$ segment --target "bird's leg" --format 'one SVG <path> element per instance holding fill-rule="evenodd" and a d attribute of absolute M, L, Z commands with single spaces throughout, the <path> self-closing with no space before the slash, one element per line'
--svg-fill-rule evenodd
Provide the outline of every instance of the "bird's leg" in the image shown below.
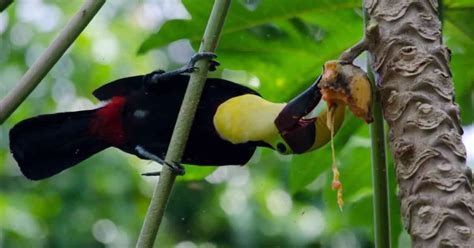
<path fill-rule="evenodd" d="M 217 61 L 213 60 L 213 59 L 217 58 L 216 54 L 211 52 L 200 52 L 194 54 L 186 65 L 180 68 L 173 71 L 167 72 L 163 72 L 162 70 L 158 70 L 157 73 L 153 74 L 151 81 L 152 83 L 156 83 L 161 80 L 167 80 L 181 74 L 186 73 L 191 73 L 193 72 L 198 68 L 194 66 L 196 62 L 203 59 L 207 59 L 210 60 L 209 63 L 209 70 L 211 71 L 215 71 L 216 67 L 220 65 Z"/>
<path fill-rule="evenodd" d="M 139 145 L 135 147 L 135 150 L 143 157 L 156 162 L 162 165 L 165 165 L 169 167 L 174 174 L 179 175 L 184 175 L 185 173 L 185 169 L 180 163 L 174 162 L 169 163 L 157 156 L 149 152 L 141 146 L 140 147 Z M 160 172 L 151 172 L 147 173 L 143 173 L 142 175 L 147 176 L 158 176 L 162 173 Z"/>
<path fill-rule="evenodd" d="M 157 172 L 148 172 L 140 174 L 143 176 L 160 176 L 161 174 L 161 172 L 159 171 L 155 171 Z"/>
<path fill-rule="evenodd" d="M 184 166 L 177 162 L 172 161 L 174 162 L 169 163 L 165 161 L 165 164 L 177 175 L 183 175 L 185 174 L 185 170 Z"/>
<path fill-rule="evenodd" d="M 215 71 L 216 67 L 220 65 L 217 61 L 213 60 L 217 58 L 217 54 L 210 52 L 198 52 L 193 55 L 187 65 L 182 68 L 186 73 L 190 73 L 194 72 L 197 68 L 195 67 L 195 63 L 200 60 L 204 59 L 208 59 L 209 61 L 209 70 L 211 71 Z"/>

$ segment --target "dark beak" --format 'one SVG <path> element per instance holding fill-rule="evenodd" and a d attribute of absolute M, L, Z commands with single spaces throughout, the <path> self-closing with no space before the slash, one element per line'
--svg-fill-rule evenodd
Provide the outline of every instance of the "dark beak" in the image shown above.
<path fill-rule="evenodd" d="M 312 85 L 305 91 L 290 101 L 279 114 L 275 120 L 275 124 L 281 135 L 285 141 L 295 153 L 303 153 L 313 146 L 315 139 L 315 126 L 314 124 L 315 118 L 309 119 L 302 118 L 308 114 L 317 106 L 320 101 L 322 96 L 318 85 L 321 79 L 320 75 L 313 85 Z"/>

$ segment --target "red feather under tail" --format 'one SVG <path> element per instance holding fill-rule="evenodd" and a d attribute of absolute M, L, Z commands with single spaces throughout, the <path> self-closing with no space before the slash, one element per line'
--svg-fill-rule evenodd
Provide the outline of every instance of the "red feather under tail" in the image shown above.
<path fill-rule="evenodd" d="M 104 140 L 112 144 L 112 145 L 119 146 L 124 144 L 126 140 L 126 136 L 123 129 L 122 115 L 125 102 L 125 97 L 113 97 L 109 103 L 103 107 L 97 110 L 95 117 L 92 121 L 90 129 L 91 134 L 95 135 L 99 138 Z"/>

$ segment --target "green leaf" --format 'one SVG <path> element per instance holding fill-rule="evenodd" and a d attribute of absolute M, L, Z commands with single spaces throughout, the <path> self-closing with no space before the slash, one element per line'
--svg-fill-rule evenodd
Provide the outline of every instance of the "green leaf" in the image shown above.
<path fill-rule="evenodd" d="M 465 10 L 447 11 L 445 16 L 444 31 L 443 35 L 447 46 L 451 49 L 452 57 L 450 64 L 455 88 L 456 101 L 460 106 L 462 113 L 461 115 L 463 124 L 469 124 L 473 122 L 474 118 L 472 99 L 474 98 L 474 71 L 472 68 L 472 59 L 474 56 L 474 32 L 471 23 L 474 23 L 474 9 Z"/>
<path fill-rule="evenodd" d="M 474 7 L 473 9 L 469 9 L 467 10 L 463 9 L 459 10 L 451 10 L 446 12 L 444 17 L 446 22 L 447 21 L 448 21 L 458 28 L 458 30 L 465 34 L 466 38 L 468 38 L 472 40 L 474 40 L 474 29 L 472 25 L 474 22 Z"/>
<path fill-rule="evenodd" d="M 261 82 L 258 87 L 258 91 L 266 98 L 273 101 L 284 101 L 306 87 L 313 82 L 321 71 L 321 66 L 325 61 L 337 58 L 341 52 L 359 40 L 363 36 L 362 17 L 353 9 L 360 7 L 360 1 L 308 1 L 304 0 L 290 1 L 279 0 L 275 1 L 263 0 L 259 4 L 255 11 L 251 11 L 240 3 L 235 1 L 232 5 L 229 17 L 226 22 L 217 52 L 223 69 L 242 70 L 257 77 Z M 212 1 L 182 1 L 193 18 L 190 20 L 175 20 L 165 23 L 158 33 L 151 35 L 141 46 L 138 53 L 143 53 L 154 48 L 159 48 L 177 40 L 188 39 L 196 49 L 199 44 L 211 7 Z M 249 82 L 237 82 L 245 85 Z M 332 18 L 336 13 L 338 18 Z"/>
<path fill-rule="evenodd" d="M 284 20 L 306 14 L 316 15 L 326 11 L 346 9 L 360 7 L 360 2 L 352 0 L 348 1 L 341 0 L 335 1 L 308 1 L 304 0 L 288 1 L 278 0 L 280 1 L 262 0 L 254 11 L 251 10 L 241 3 L 233 1 L 230 14 L 226 21 L 222 35 L 225 36 L 229 34 L 241 32 L 245 31 L 251 28 L 277 21 Z M 204 29 L 210 12 L 212 8 L 213 1 L 207 0 L 202 1 L 184 0 L 183 3 L 192 16 L 192 20 L 172 20 L 164 24 L 160 31 L 152 35 L 141 44 L 138 53 L 144 53 L 154 48 L 158 48 L 180 39 L 189 39 L 193 42 L 200 41 Z"/>
<path fill-rule="evenodd" d="M 372 228 L 373 222 L 372 189 L 370 151 L 367 146 L 370 146 L 370 139 L 359 136 L 353 137 L 339 153 L 337 157 L 339 170 L 341 175 L 340 179 L 343 186 L 343 197 L 345 204 L 342 213 L 337 205 L 336 191 L 333 191 L 329 185 L 323 189 L 323 197 L 326 208 L 327 223 L 330 223 L 327 231 L 332 234 L 342 229 L 352 227 L 361 228 L 366 231 L 367 238 L 372 240 L 373 236 L 368 234 Z M 330 182 L 332 178 L 332 173 L 328 173 L 328 181 Z"/>
<path fill-rule="evenodd" d="M 446 10 L 459 9 L 474 8 L 474 2 L 471 0 L 444 0 L 443 3 Z"/>
<path fill-rule="evenodd" d="M 298 192 L 302 190 L 309 184 L 313 181 L 321 174 L 330 168 L 331 164 L 330 149 L 329 147 L 324 147 L 323 149 L 309 153 L 298 155 L 293 157 L 291 164 L 290 170 L 289 181 L 290 192 L 293 194 Z"/>
<path fill-rule="evenodd" d="M 324 147 L 310 153 L 294 156 L 292 160 L 289 175 L 289 185 L 291 193 L 293 194 L 302 190 L 324 172 L 330 169 L 332 163 L 330 145 L 326 144 Z M 346 114 L 346 119 L 342 127 L 336 134 L 334 142 L 335 142 L 336 156 L 353 134 L 358 131 L 363 124 L 363 122 L 350 114 Z"/>

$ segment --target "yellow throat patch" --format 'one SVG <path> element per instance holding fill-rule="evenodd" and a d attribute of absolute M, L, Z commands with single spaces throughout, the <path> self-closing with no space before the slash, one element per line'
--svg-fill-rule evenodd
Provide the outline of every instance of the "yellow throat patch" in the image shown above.
<path fill-rule="evenodd" d="M 273 140 L 279 137 L 279 133 L 274 123 L 274 120 L 286 104 L 284 103 L 272 103 L 256 95 L 248 94 L 232 98 L 226 101 L 219 106 L 213 119 L 214 125 L 221 138 L 235 144 L 244 143 L 250 141 L 264 141 L 271 144 Z"/>

